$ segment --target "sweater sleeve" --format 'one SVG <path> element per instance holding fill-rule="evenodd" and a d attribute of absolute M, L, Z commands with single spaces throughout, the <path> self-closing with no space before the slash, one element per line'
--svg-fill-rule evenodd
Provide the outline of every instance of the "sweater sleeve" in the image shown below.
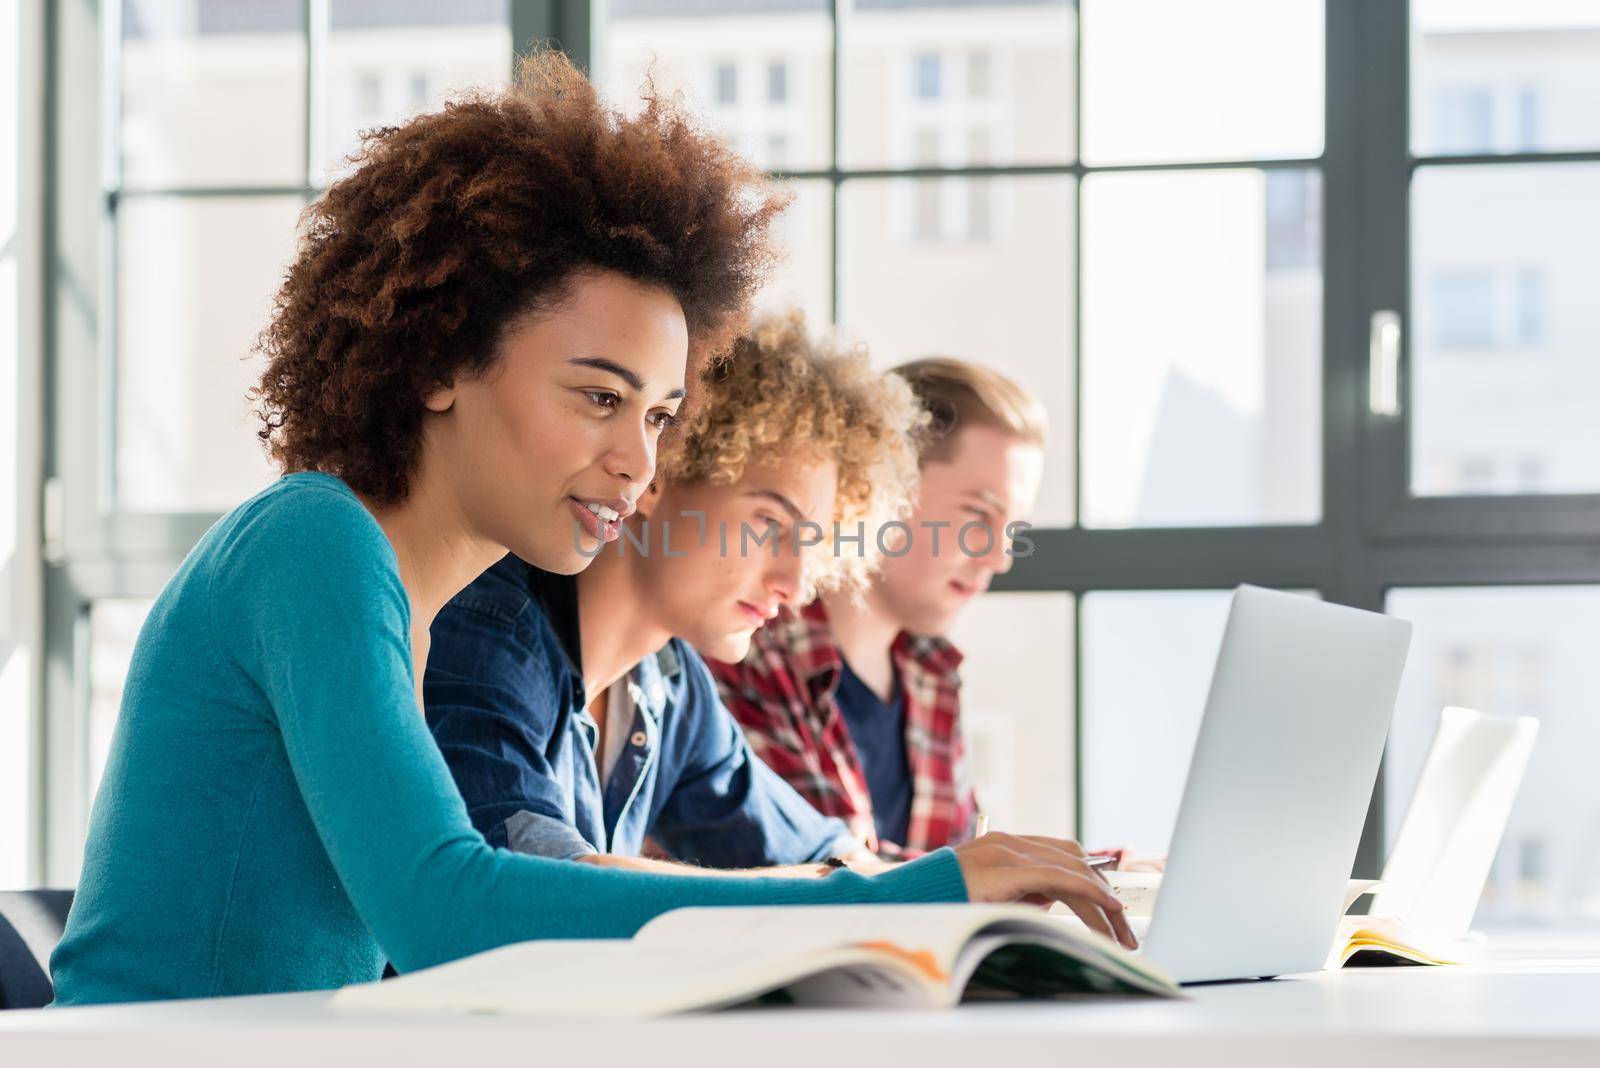
<path fill-rule="evenodd" d="M 331 487 L 310 487 L 263 502 L 212 573 L 211 626 L 218 650 L 258 687 L 269 706 L 308 814 L 356 911 L 399 971 L 415 970 L 507 943 L 544 938 L 623 938 L 663 911 L 693 905 L 965 901 L 965 886 L 955 856 L 947 850 L 870 879 L 843 870 L 821 880 L 700 878 L 627 872 L 494 850 L 477 831 L 417 708 L 410 651 L 408 600 L 382 529 L 359 502 Z"/>

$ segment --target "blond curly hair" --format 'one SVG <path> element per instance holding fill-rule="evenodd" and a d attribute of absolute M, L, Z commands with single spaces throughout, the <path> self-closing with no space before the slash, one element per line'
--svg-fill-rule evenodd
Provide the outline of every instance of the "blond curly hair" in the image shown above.
<path fill-rule="evenodd" d="M 873 369 L 864 346 L 845 346 L 831 336 L 812 337 L 799 310 L 761 317 L 734 345 L 730 355 L 707 369 L 690 419 L 663 446 L 657 472 L 663 480 L 729 485 L 739 480 L 750 464 L 787 459 L 834 462 L 839 470 L 834 520 L 846 540 L 834 541 L 834 529 L 825 530 L 823 543 L 808 550 L 806 599 L 825 591 L 862 589 L 881 561 L 877 535 L 884 524 L 908 516 L 917 484 L 919 436 L 926 432 L 928 417 L 905 378 Z M 864 529 L 860 544 L 852 539 Z"/>

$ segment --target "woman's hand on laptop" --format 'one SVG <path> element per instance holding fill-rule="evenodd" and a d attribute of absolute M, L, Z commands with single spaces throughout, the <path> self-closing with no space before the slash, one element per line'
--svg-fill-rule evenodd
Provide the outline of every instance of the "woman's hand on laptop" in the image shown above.
<path fill-rule="evenodd" d="M 1132 949 L 1139 945 L 1123 913 L 1123 907 L 1103 878 L 1089 866 L 1083 847 L 1071 840 L 993 833 L 955 847 L 970 899 L 975 902 L 1019 902 L 1048 905 L 1056 900 L 1066 905 L 1092 929 Z"/>

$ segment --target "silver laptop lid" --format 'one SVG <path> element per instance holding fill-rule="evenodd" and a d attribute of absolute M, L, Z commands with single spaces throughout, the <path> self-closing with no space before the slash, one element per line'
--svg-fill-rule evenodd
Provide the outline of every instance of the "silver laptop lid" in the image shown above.
<path fill-rule="evenodd" d="M 1444 709 L 1382 877 L 1385 886 L 1374 895 L 1370 914 L 1399 919 L 1411 927 L 1435 937 L 1458 938 L 1467 935 L 1538 734 L 1538 721 L 1532 717 L 1496 716 L 1451 706 Z"/>
<path fill-rule="evenodd" d="M 1321 969 L 1339 923 L 1340 907 L 1368 809 L 1412 632 L 1408 621 L 1245 585 L 1235 591 L 1145 948 L 1147 954 L 1182 982 L 1260 977 Z"/>

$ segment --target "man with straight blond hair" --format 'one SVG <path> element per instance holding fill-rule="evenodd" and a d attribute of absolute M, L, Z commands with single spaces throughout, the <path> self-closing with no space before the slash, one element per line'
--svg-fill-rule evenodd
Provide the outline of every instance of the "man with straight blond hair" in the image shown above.
<path fill-rule="evenodd" d="M 986 367 L 947 357 L 929 357 L 896 367 L 931 417 L 920 440 L 920 484 L 911 516 L 876 535 L 884 545 L 882 568 L 865 592 L 828 592 L 800 610 L 787 609 L 755 635 L 749 652 L 739 663 L 710 662 L 726 703 L 743 727 L 754 750 L 823 814 L 842 818 L 865 846 L 884 856 L 915 856 L 974 836 L 978 811 L 966 767 L 959 708 L 960 654 L 947 637 L 962 609 L 1027 548 L 1019 520 L 1033 505 L 1042 477 L 1047 420 L 1041 403 L 1010 378 Z"/>

